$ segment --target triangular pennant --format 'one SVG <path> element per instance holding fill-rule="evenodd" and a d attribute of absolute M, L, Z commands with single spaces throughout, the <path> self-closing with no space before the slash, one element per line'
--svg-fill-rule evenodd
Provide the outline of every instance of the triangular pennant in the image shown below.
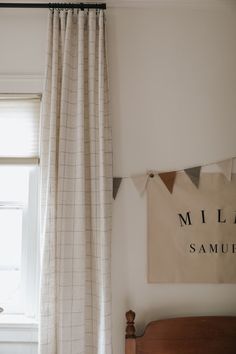
<path fill-rule="evenodd" d="M 149 177 L 149 175 L 147 174 L 143 175 L 135 175 L 131 176 L 131 178 L 136 188 L 140 195 L 142 195 L 144 192 L 147 186 L 148 181 Z"/>
<path fill-rule="evenodd" d="M 115 200 L 116 197 L 121 183 L 122 179 L 121 177 L 113 177 L 113 199 Z"/>
<path fill-rule="evenodd" d="M 216 164 L 220 167 L 222 173 L 224 174 L 227 179 L 227 180 L 231 181 L 232 169 L 233 163 L 233 159 L 231 159 L 233 158 L 222 161 Z"/>
<path fill-rule="evenodd" d="M 184 170 L 185 172 L 188 176 L 192 182 L 197 188 L 199 187 L 200 175 L 201 170 L 201 166 L 196 166 L 198 167 L 189 168 Z"/>
<path fill-rule="evenodd" d="M 173 172 L 159 173 L 159 176 L 169 191 L 171 193 L 172 193 L 175 180 L 176 176 L 176 171 L 171 171 Z"/>

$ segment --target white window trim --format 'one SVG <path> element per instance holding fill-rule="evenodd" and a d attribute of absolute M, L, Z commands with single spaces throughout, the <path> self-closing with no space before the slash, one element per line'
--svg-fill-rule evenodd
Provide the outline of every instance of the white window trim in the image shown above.
<path fill-rule="evenodd" d="M 15 324 L 7 323 L 0 323 L 0 343 L 19 343 L 23 342 L 32 343 L 37 343 L 38 341 L 38 324 L 34 323 L 13 323 Z M 20 321 L 23 322 L 22 318 Z"/>
<path fill-rule="evenodd" d="M 31 157 L 27 158 L 21 157 L 0 157 L 0 164 L 3 165 L 35 165 L 39 164 L 39 158 L 37 157 Z"/>
<path fill-rule="evenodd" d="M 7 318 L 8 317 L 0 313 L 0 343 L 17 343 L 21 342 L 28 343 L 38 343 L 38 324 L 37 320 L 26 323 L 30 320 L 22 316 Z M 21 94 L 26 92 L 29 94 L 34 94 L 42 96 L 43 82 L 43 75 L 30 75 L 24 74 L 22 75 L 1 75 L 0 86 L 0 93 L 4 93 L 9 92 L 17 94 Z M 37 157 L 36 160 L 30 162 L 28 158 L 26 162 L 25 160 L 21 158 L 21 164 L 39 164 L 39 160 Z M 5 159 L 6 165 L 13 162 Z M 20 159 L 18 157 L 16 162 L 20 163 Z"/>

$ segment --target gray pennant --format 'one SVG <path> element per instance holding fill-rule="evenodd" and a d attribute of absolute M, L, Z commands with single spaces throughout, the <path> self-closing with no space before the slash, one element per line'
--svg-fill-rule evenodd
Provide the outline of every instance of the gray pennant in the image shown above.
<path fill-rule="evenodd" d="M 121 183 L 122 179 L 121 177 L 113 177 L 113 199 L 115 200 L 116 197 Z"/>
<path fill-rule="evenodd" d="M 197 166 L 197 167 L 186 169 L 184 170 L 185 172 L 191 180 L 196 187 L 198 188 L 199 186 L 200 176 L 201 166 Z"/>

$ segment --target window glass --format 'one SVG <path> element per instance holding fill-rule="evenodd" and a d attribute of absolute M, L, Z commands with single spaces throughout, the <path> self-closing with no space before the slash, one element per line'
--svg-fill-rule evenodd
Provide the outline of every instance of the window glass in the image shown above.
<path fill-rule="evenodd" d="M 0 284 L 2 284 L 0 292 L 0 304 L 4 309 L 5 313 L 14 312 L 20 313 L 22 311 L 20 307 L 21 301 L 21 268 L 22 234 L 22 208 L 0 208 L 0 245 L 1 243 L 0 252 Z"/>
<path fill-rule="evenodd" d="M 0 165 L 0 207 L 2 202 L 6 201 L 11 202 L 17 202 L 21 203 L 26 204 L 28 197 L 28 181 L 29 171 L 30 167 L 23 166 Z"/>

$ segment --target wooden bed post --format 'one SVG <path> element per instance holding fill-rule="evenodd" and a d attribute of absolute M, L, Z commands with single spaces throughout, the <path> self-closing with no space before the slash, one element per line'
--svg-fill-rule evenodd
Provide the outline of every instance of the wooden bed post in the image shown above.
<path fill-rule="evenodd" d="M 135 332 L 136 332 L 134 320 L 135 318 L 135 311 L 134 313 L 131 309 L 130 311 L 126 312 L 126 319 L 127 321 L 125 341 L 125 354 L 136 354 L 136 336 Z"/>

